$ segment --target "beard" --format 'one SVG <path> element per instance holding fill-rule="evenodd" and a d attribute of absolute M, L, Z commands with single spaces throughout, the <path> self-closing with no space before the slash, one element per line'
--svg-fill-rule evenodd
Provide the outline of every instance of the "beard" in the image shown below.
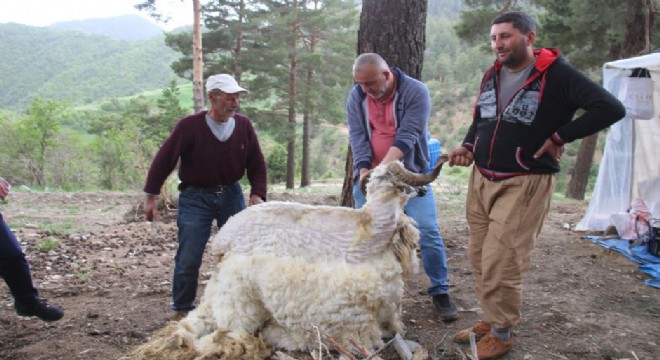
<path fill-rule="evenodd" d="M 516 46 L 509 48 L 504 48 L 496 49 L 496 55 L 501 64 L 508 68 L 516 69 L 526 64 L 529 60 L 527 52 L 527 45 L 525 41 L 520 41 Z M 503 56 L 498 53 L 502 51 L 507 51 Z"/>

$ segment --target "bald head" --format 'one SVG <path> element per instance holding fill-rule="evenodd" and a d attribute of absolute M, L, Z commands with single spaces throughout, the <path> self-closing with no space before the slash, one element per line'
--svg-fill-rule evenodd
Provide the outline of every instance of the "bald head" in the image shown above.
<path fill-rule="evenodd" d="M 370 69 L 375 69 L 379 71 L 384 71 L 389 70 L 388 64 L 386 62 L 381 56 L 375 53 L 363 53 L 356 58 L 353 67 L 353 73 L 357 72 L 362 71 L 367 67 Z"/>
<path fill-rule="evenodd" d="M 364 53 L 356 57 L 353 68 L 353 76 L 355 81 L 362 89 L 365 93 L 374 98 L 380 100 L 386 99 L 393 91 L 395 84 L 394 76 L 384 59 L 380 55 L 373 53 Z"/>

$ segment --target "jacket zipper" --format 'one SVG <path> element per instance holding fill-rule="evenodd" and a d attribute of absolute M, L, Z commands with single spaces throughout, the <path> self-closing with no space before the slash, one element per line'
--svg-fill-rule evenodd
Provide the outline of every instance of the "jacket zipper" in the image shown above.
<path fill-rule="evenodd" d="M 496 109 L 496 126 L 494 130 L 489 149 L 489 153 L 487 165 L 491 169 L 491 164 L 493 157 L 494 147 L 495 141 L 503 115 L 503 113 L 507 107 L 511 104 L 511 102 L 522 89 L 524 88 L 541 75 L 542 72 L 537 71 L 528 78 L 513 94 L 504 107 L 500 108 L 499 93 L 499 72 L 495 70 L 495 87 Z M 538 103 L 541 100 L 539 95 Z M 542 94 L 543 89 L 541 89 L 540 94 Z"/>

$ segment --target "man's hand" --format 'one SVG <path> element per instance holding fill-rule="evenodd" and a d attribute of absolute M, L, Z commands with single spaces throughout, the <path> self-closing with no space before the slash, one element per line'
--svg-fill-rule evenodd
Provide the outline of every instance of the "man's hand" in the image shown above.
<path fill-rule="evenodd" d="M 369 173 L 369 169 L 365 168 L 360 168 L 359 171 L 359 179 L 361 182 L 364 176 L 365 176 Z"/>
<path fill-rule="evenodd" d="M 388 164 L 391 162 L 400 160 L 404 157 L 404 153 L 398 148 L 394 146 L 391 146 L 385 156 L 378 165 L 384 164 Z"/>
<path fill-rule="evenodd" d="M 474 154 L 466 148 L 461 146 L 455 149 L 448 154 L 449 160 L 449 166 L 467 166 L 471 165 L 474 160 Z"/>
<path fill-rule="evenodd" d="M 256 205 L 264 202 L 262 198 L 260 196 L 256 195 L 251 195 L 249 199 L 248 207 L 249 206 Z"/>
<path fill-rule="evenodd" d="M 11 187 L 10 185 L 5 179 L 1 178 L 0 179 L 0 201 L 4 201 L 6 197 L 9 193 Z"/>
<path fill-rule="evenodd" d="M 144 206 L 144 211 L 145 217 L 147 221 L 154 221 L 155 217 L 157 217 L 158 213 L 157 209 L 157 205 L 156 201 L 157 199 L 156 195 L 154 195 L 148 194 L 145 201 Z"/>
<path fill-rule="evenodd" d="M 534 158 L 538 158 L 545 153 L 547 153 L 552 156 L 552 158 L 559 162 L 564 151 L 564 145 L 559 146 L 555 144 L 552 140 L 548 139 L 544 143 L 542 147 L 534 154 Z"/>

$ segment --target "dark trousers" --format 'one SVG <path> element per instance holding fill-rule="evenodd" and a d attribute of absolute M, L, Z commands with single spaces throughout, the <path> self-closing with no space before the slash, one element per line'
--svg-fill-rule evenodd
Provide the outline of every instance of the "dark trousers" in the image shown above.
<path fill-rule="evenodd" d="M 238 182 L 225 188 L 219 192 L 209 192 L 203 188 L 189 187 L 182 190 L 179 197 L 177 221 L 178 231 L 178 248 L 175 257 L 175 262 L 172 286 L 172 301 L 171 308 L 175 310 L 191 310 L 195 307 L 194 302 L 198 286 L 199 270 L 202 264 L 202 258 L 208 241 L 212 231 L 212 226 L 214 219 L 219 229 L 223 226 L 229 218 L 246 208 L 241 186 Z"/>
<path fill-rule="evenodd" d="M 38 297 L 38 292 L 34 287 L 32 281 L 29 265 L 17 239 L 5 222 L 0 213 L 0 274 L 8 286 L 17 306 L 30 306 L 35 303 Z"/>

